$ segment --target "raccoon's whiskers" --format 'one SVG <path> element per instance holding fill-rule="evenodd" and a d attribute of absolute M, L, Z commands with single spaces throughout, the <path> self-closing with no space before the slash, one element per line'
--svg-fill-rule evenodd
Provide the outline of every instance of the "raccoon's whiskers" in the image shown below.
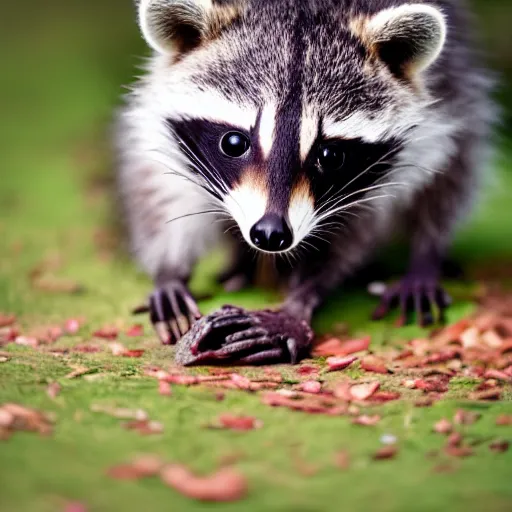
<path fill-rule="evenodd" d="M 222 214 L 227 215 L 226 212 L 219 210 L 203 210 L 205 211 L 195 212 L 189 213 L 178 216 L 166 221 L 166 225 L 177 220 L 194 216 L 206 214 Z"/>

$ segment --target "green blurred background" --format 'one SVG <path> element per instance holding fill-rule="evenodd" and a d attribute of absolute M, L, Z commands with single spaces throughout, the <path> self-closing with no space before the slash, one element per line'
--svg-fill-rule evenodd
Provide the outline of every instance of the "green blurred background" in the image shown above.
<path fill-rule="evenodd" d="M 195 504 L 171 494 L 155 481 L 135 486 L 105 479 L 104 468 L 124 460 L 134 451 L 155 451 L 169 458 L 191 462 L 196 469 L 213 468 L 218 457 L 235 448 L 250 452 L 244 466 L 255 488 L 246 509 L 317 510 L 319 504 L 343 502 L 348 510 L 374 510 L 377 502 L 381 511 L 443 510 L 471 512 L 510 510 L 510 458 L 493 459 L 489 454 L 467 460 L 463 470 L 447 476 L 432 474 L 423 454 L 438 445 L 430 426 L 443 415 L 450 416 L 458 402 L 448 400 L 436 408 L 411 410 L 407 400 L 391 406 L 378 434 L 396 431 L 404 438 L 404 453 L 391 478 L 386 466 L 367 464 L 366 454 L 373 450 L 377 439 L 346 422 L 316 417 L 299 420 L 292 412 L 271 410 L 258 403 L 256 397 L 233 395 L 220 404 L 202 398 L 202 394 L 176 389 L 172 408 L 156 392 L 153 382 L 143 377 L 139 364 L 102 353 L 95 355 L 71 354 L 65 360 L 11 344 L 12 363 L 0 365 L 0 402 L 15 401 L 55 412 L 59 418 L 54 438 L 42 440 L 33 434 L 18 434 L 0 446 L 0 511 L 60 511 L 62 498 L 89 501 L 93 510 L 169 510 L 169 495 L 176 510 L 196 510 Z M 19 0 L 1 3 L 0 30 L 0 311 L 16 312 L 24 329 L 77 316 L 87 316 L 87 334 L 104 324 L 133 322 L 128 311 L 150 290 L 150 284 L 120 248 L 114 204 L 109 130 L 114 110 L 147 51 L 136 26 L 131 0 Z M 458 237 L 452 253 L 468 268 L 479 275 L 493 273 L 501 281 L 512 278 L 512 0 L 473 0 L 490 64 L 502 77 L 497 95 L 505 114 L 497 136 L 497 159 L 487 173 L 487 186 L 475 215 Z M 316 318 L 316 332 L 327 332 L 337 321 L 347 322 L 354 332 L 370 333 L 375 347 L 394 339 L 421 336 L 417 328 L 394 329 L 392 320 L 376 324 L 368 320 L 375 301 L 362 291 L 329 302 Z M 143 438 L 121 431 L 115 419 L 94 417 L 88 408 L 96 401 L 110 401 L 126 407 L 142 407 L 167 426 L 163 438 Z M 200 428 L 222 409 L 256 414 L 267 425 L 248 443 L 242 438 Z M 79 282 L 87 292 L 80 295 L 52 294 L 33 287 L 28 274 L 43 261 L 49 271 Z M 325 468 L 317 478 L 306 479 L 290 471 L 290 459 L 283 447 L 294 441 L 302 443 L 310 460 L 318 460 Z M 203 311 L 231 299 L 249 306 L 265 305 L 276 297 L 249 290 L 229 299 L 217 289 L 213 300 L 201 304 Z M 341 475 L 329 470 L 333 447 L 350 446 L 357 453 L 354 470 Z M 142 363 L 164 364 L 170 354 L 148 333 Z M 86 381 L 64 379 L 70 362 L 89 366 L 104 380 Z M 63 402 L 51 402 L 44 391 L 47 382 L 57 379 L 63 383 Z M 453 321 L 474 306 L 465 293 L 449 311 Z M 476 426 L 484 437 L 494 429 L 491 415 Z M 195 284 L 197 291 L 212 281 L 209 266 Z M 495 413 L 510 411 L 510 400 L 492 404 Z M 414 416 L 412 430 L 405 428 L 403 415 Z M 64 338 L 63 345 L 78 342 Z"/>

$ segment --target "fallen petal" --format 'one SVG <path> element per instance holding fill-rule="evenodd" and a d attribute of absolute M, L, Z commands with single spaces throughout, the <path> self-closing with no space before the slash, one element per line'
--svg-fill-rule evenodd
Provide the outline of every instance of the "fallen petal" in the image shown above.
<path fill-rule="evenodd" d="M 382 447 L 374 453 L 373 458 L 375 460 L 385 460 L 394 458 L 398 452 L 398 448 L 394 445 L 387 445 L 383 447 Z"/>
<path fill-rule="evenodd" d="M 159 394 L 165 396 L 171 396 L 172 394 L 172 390 L 171 386 L 168 382 L 161 380 L 159 382 Z"/>
<path fill-rule="evenodd" d="M 502 414 L 496 418 L 496 425 L 501 426 L 508 426 L 512 425 L 512 415 Z"/>
<path fill-rule="evenodd" d="M 357 357 L 351 356 L 345 357 L 328 357 L 326 361 L 328 366 L 328 371 L 335 371 L 342 370 L 350 366 L 353 362 L 357 360 Z"/>
<path fill-rule="evenodd" d="M 354 424 L 368 426 L 373 426 L 377 424 L 381 419 L 382 418 L 378 415 L 371 415 L 373 416 L 366 415 L 362 415 L 353 419 L 352 422 Z"/>
<path fill-rule="evenodd" d="M 350 393 L 353 400 L 363 401 L 369 398 L 378 390 L 380 386 L 379 382 L 376 381 L 369 383 L 352 385 L 350 388 Z"/>
<path fill-rule="evenodd" d="M 433 430 L 438 433 L 444 434 L 448 434 L 452 431 L 453 427 L 450 421 L 445 418 L 444 418 L 435 423 Z"/>
<path fill-rule="evenodd" d="M 321 389 L 322 386 L 320 382 L 316 381 L 307 381 L 302 383 L 300 387 L 302 391 L 315 394 L 320 393 Z"/>
<path fill-rule="evenodd" d="M 374 357 L 366 357 L 361 362 L 361 368 L 366 371 L 382 374 L 387 374 L 390 372 L 383 361 L 378 359 Z"/>
<path fill-rule="evenodd" d="M 135 324 L 127 329 L 126 332 L 126 336 L 133 337 L 138 337 L 143 336 L 144 332 L 144 328 L 142 324 Z"/>
<path fill-rule="evenodd" d="M 54 399 L 60 394 L 61 388 L 60 384 L 56 382 L 51 382 L 48 386 L 46 391 L 48 396 L 53 399 Z"/>
<path fill-rule="evenodd" d="M 220 502 L 226 502 L 237 501 L 245 497 L 248 491 L 248 486 L 246 478 L 233 468 L 228 467 L 222 468 L 213 474 L 206 476 L 196 476 L 184 465 L 173 464 L 165 466 L 160 472 L 162 481 L 187 497 L 203 501 Z"/>
<path fill-rule="evenodd" d="M 251 430 L 262 427 L 262 422 L 253 417 L 247 416 L 239 416 L 227 413 L 225 414 L 221 414 L 218 419 L 220 424 L 223 428 L 246 431 L 247 430 Z"/>
<path fill-rule="evenodd" d="M 504 440 L 497 440 L 492 442 L 489 446 L 490 450 L 497 453 L 502 453 L 506 452 L 509 448 L 510 443 L 508 441 Z"/>

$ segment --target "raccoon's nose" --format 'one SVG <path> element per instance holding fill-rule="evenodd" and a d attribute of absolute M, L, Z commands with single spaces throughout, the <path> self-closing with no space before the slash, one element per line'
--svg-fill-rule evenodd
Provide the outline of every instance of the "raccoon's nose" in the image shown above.
<path fill-rule="evenodd" d="M 268 213 L 261 218 L 251 229 L 250 233 L 250 237 L 255 246 L 264 251 L 273 252 L 277 252 L 286 250 L 292 245 L 293 237 L 291 230 L 284 218 L 274 213 Z"/>

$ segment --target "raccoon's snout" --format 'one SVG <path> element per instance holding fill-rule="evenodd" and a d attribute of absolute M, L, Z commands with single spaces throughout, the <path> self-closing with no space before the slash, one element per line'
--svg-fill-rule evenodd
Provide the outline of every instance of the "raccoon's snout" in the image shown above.
<path fill-rule="evenodd" d="M 268 252 L 279 252 L 287 250 L 292 246 L 293 240 L 293 234 L 284 217 L 274 213 L 267 213 L 250 229 L 250 237 L 253 244 L 260 250 Z"/>

